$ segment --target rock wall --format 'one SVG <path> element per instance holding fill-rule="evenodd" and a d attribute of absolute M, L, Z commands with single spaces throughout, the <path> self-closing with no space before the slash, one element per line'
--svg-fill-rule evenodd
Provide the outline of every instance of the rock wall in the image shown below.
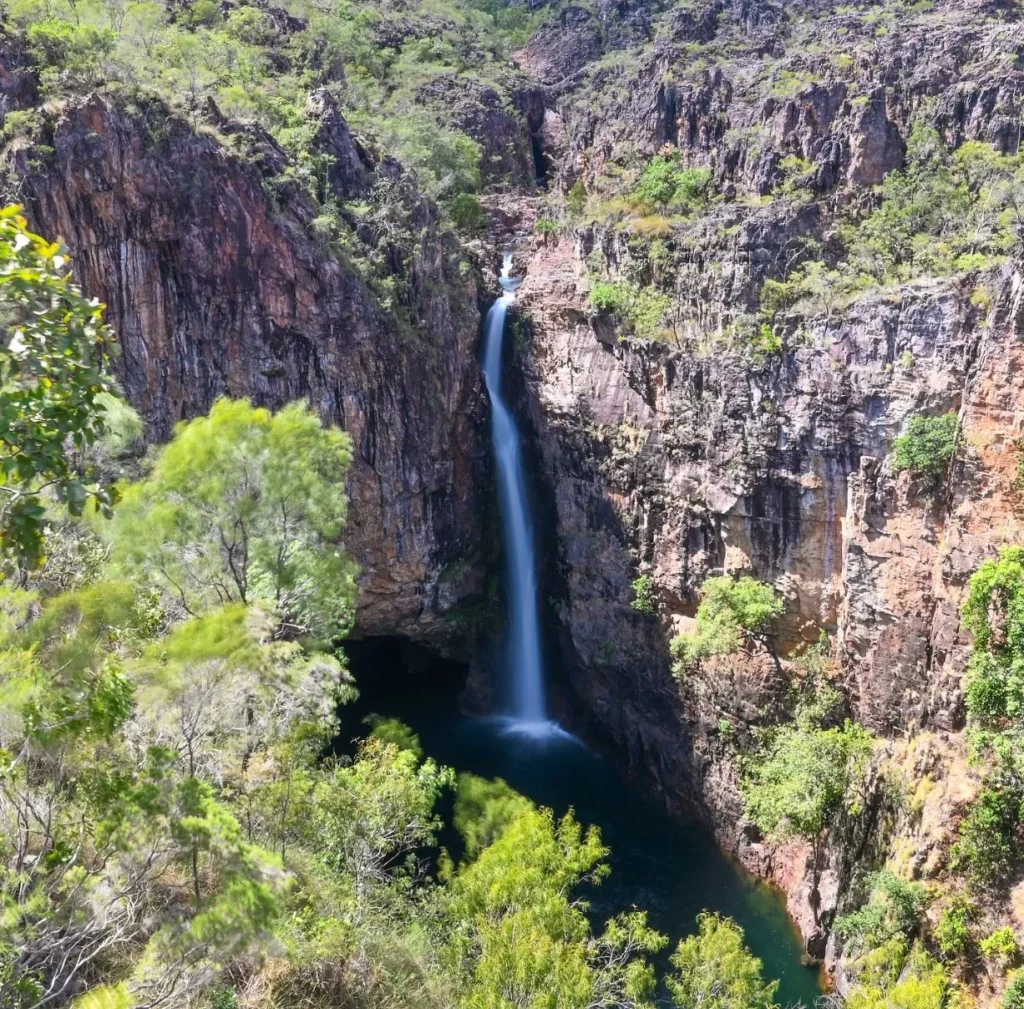
<path fill-rule="evenodd" d="M 450 235 L 441 234 L 435 208 L 406 184 L 397 165 L 359 147 L 336 109 L 320 101 L 320 140 L 335 156 L 331 178 L 341 197 L 367 194 L 375 178 L 387 177 L 400 192 L 416 243 L 399 268 L 407 285 L 406 326 L 383 309 L 359 273 L 311 236 L 312 206 L 297 192 L 271 188 L 287 157 L 261 130 L 224 122 L 212 108 L 216 127 L 246 144 L 238 153 L 157 105 L 129 111 L 96 94 L 59 114 L 49 125 L 52 154 L 39 159 L 28 149 L 13 153 L 33 223 L 40 231 L 66 240 L 82 287 L 108 304 L 107 317 L 120 339 L 117 372 L 128 397 L 140 411 L 153 439 L 166 438 L 177 421 L 205 412 L 218 395 L 238 396 L 273 407 L 301 397 L 351 434 L 357 451 L 347 485 L 352 505 L 344 543 L 362 567 L 357 632 L 403 634 L 449 649 L 467 649 L 463 609 L 479 599 L 488 562 L 481 556 L 481 528 L 489 506 L 489 459 L 478 438 L 487 410 L 475 358 L 480 318 L 473 272 L 459 271 L 462 251 Z"/>
<path fill-rule="evenodd" d="M 992 282 L 1002 285 L 992 310 L 972 305 L 972 286 L 929 280 L 862 300 L 840 320 L 810 320 L 800 346 L 778 360 L 759 364 L 722 344 L 699 356 L 667 345 L 616 338 L 586 304 L 588 284 L 580 248 L 566 242 L 534 248 L 519 295 L 519 310 L 530 323 L 531 339 L 524 357 L 533 419 L 555 496 L 565 593 L 559 616 L 570 646 L 569 669 L 591 731 L 609 738 L 640 780 L 651 783 L 678 812 L 700 814 L 751 868 L 784 884 L 814 952 L 824 953 L 824 941 L 808 913 L 805 847 L 767 847 L 744 820 L 723 719 L 741 739 L 778 716 L 788 679 L 767 656 L 711 663 L 681 682 L 672 677 L 667 641 L 693 618 L 699 584 L 713 572 L 752 573 L 777 585 L 787 600 L 782 649 L 829 634 L 854 715 L 885 737 L 963 727 L 962 675 L 967 654 L 957 610 L 967 577 L 1003 542 L 1019 540 L 1022 514 L 1014 483 L 1024 422 L 1021 273 L 1010 267 Z M 936 488 L 893 473 L 886 459 L 893 439 L 912 415 L 959 412 L 966 446 L 949 479 Z M 848 846 L 837 845 L 823 883 L 825 909 L 834 906 L 851 871 Z M 632 581 L 643 572 L 656 584 L 657 617 L 632 609 Z"/>

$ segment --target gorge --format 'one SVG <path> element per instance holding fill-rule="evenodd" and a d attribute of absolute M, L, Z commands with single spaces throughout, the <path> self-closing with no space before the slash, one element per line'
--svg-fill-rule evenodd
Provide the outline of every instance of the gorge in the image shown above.
<path fill-rule="evenodd" d="M 692 857 L 710 896 L 692 901 L 682 876 L 657 895 L 597 908 L 601 919 L 636 902 L 674 942 L 706 905 L 737 917 L 785 1000 L 811 999 L 816 987 L 770 897 L 678 823 L 695 821 L 750 872 L 781 888 L 809 959 L 826 964 L 840 996 L 877 987 L 864 958 L 877 948 L 835 922 L 886 903 L 873 882 L 883 869 L 930 894 L 904 941 L 943 965 L 943 995 L 922 1005 L 999 1004 L 1013 984 L 1016 956 L 983 955 L 982 944 L 1003 930 L 1024 936 L 1019 769 L 984 749 L 986 732 L 1015 753 L 1013 706 L 984 721 L 969 688 L 999 649 L 1016 648 L 1010 595 L 992 597 L 989 655 L 963 611 L 977 572 L 1021 541 L 1022 340 L 1021 149 L 1024 13 L 1012 0 L 793 0 L 592 0 L 588 2 L 375 0 L 372 4 L 150 3 L 115 11 L 86 3 L 11 6 L 0 39 L 3 185 L 39 233 L 64 240 L 83 292 L 102 301 L 120 349 L 112 367 L 154 446 L 226 395 L 273 409 L 301 400 L 352 438 L 343 547 L 360 569 L 351 636 L 352 667 L 373 711 L 408 721 L 431 756 L 600 822 L 630 887 Z M 832 810 L 825 830 L 769 831 L 751 815 L 751 771 L 826 687 L 840 698 L 819 730 L 862 725 L 874 738 L 862 781 Z M 761 634 L 742 626 L 736 648 L 682 660 L 699 633 L 708 584 L 721 576 L 770 586 L 782 609 Z M 462 711 L 562 725 L 611 761 L 607 766 L 567 739 L 507 742 L 459 713 L 447 686 L 441 711 L 425 703 L 440 663 L 458 665 Z M 971 816 L 995 795 L 1009 797 L 998 818 L 1007 854 L 985 880 L 963 854 Z M 953 418 L 948 445 L 933 422 L 925 461 L 899 462 L 915 424 Z M 431 657 L 391 674 L 403 647 Z M 524 674 L 508 692 L 499 675 L 504 658 Z M 943 947 L 944 928 L 963 918 L 963 942 Z M 635 848 L 623 823 L 654 824 Z M 574 780 L 552 773 L 546 751 Z"/>

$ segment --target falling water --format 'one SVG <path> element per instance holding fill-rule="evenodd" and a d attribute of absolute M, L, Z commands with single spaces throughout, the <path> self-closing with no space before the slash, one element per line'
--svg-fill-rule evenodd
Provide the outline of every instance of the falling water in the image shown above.
<path fill-rule="evenodd" d="M 487 316 L 483 363 L 483 371 L 492 406 L 492 444 L 498 479 L 499 502 L 504 535 L 508 603 L 509 607 L 507 664 L 506 673 L 510 680 L 510 714 L 515 721 L 539 727 L 547 723 L 537 604 L 537 582 L 532 524 L 528 509 L 519 432 L 515 419 L 501 392 L 502 346 L 506 315 L 520 281 L 510 277 L 512 255 L 506 252 L 501 279 L 502 295 L 495 301 Z"/>

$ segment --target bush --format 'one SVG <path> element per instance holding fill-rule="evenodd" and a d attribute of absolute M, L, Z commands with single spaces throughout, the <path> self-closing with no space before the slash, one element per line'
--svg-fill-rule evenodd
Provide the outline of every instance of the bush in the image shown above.
<path fill-rule="evenodd" d="M 806 717 L 798 717 L 796 723 L 783 727 L 768 741 L 767 745 L 751 762 L 741 784 L 747 817 L 772 839 L 781 840 L 794 836 L 802 837 L 812 844 L 812 894 L 816 894 L 825 838 L 841 812 L 856 810 L 867 764 L 873 749 L 873 736 L 864 726 L 848 721 L 842 727 L 819 728 Z M 897 920 L 902 924 L 901 915 L 907 910 L 896 904 Z"/>
<path fill-rule="evenodd" d="M 998 771 L 986 784 L 959 826 L 958 837 L 951 851 L 951 866 L 954 870 L 967 872 L 979 883 L 990 883 L 1005 875 L 1017 857 L 1016 835 L 1020 824 L 1021 808 L 1024 792 L 1019 782 Z"/>
<path fill-rule="evenodd" d="M 983 956 L 987 959 L 1012 964 L 1018 960 L 1020 949 L 1014 931 L 1009 927 L 1004 927 L 994 931 L 987 937 L 981 940 L 980 946 Z"/>
<path fill-rule="evenodd" d="M 670 206 L 684 213 L 689 213 L 705 207 L 709 203 L 712 178 L 710 169 L 682 168 L 680 164 L 680 152 L 673 149 L 670 153 L 660 154 L 654 157 L 645 168 L 634 195 L 642 200 L 664 207 Z"/>
<path fill-rule="evenodd" d="M 479 201 L 474 195 L 467 193 L 456 196 L 448 202 L 447 207 L 448 215 L 452 223 L 458 231 L 471 234 L 479 232 L 486 227 L 488 220 L 487 215 Z"/>
<path fill-rule="evenodd" d="M 929 899 L 927 891 L 922 885 L 902 879 L 889 870 L 883 870 L 870 876 L 868 882 L 870 894 L 868 902 L 856 911 L 836 919 L 835 930 L 842 938 L 856 940 L 870 948 L 877 947 L 897 936 L 910 941 L 919 930 L 923 913 Z"/>
<path fill-rule="evenodd" d="M 570 214 L 575 217 L 580 215 L 585 207 L 587 199 L 587 194 L 585 186 L 582 180 L 578 179 L 574 184 L 570 190 L 567 197 L 567 207 Z"/>
<path fill-rule="evenodd" d="M 743 929 L 730 919 L 706 912 L 698 917 L 699 933 L 682 940 L 670 960 L 677 972 L 665 979 L 674 1005 L 682 1009 L 777 1009 L 775 998 L 779 985 L 778 981 L 765 982 L 762 971 L 762 962 L 751 954 L 745 945 Z"/>
<path fill-rule="evenodd" d="M 970 947 L 972 940 L 970 926 L 977 914 L 976 905 L 968 898 L 960 894 L 953 896 L 942 912 L 934 930 L 934 938 L 943 956 L 949 959 L 958 959 L 963 957 Z"/>
<path fill-rule="evenodd" d="M 677 675 L 704 658 L 719 655 L 731 654 L 739 650 L 745 637 L 765 643 L 768 628 L 784 611 L 782 600 L 773 587 L 747 576 L 734 580 L 730 575 L 707 579 L 700 589 L 701 601 L 698 609 L 694 631 L 677 636 L 672 643 L 672 651 L 678 660 Z"/>
<path fill-rule="evenodd" d="M 643 288 L 626 281 L 609 282 L 595 281 L 591 284 L 590 303 L 600 313 L 615 315 L 633 331 L 636 336 L 649 339 L 655 338 L 661 333 L 660 326 L 671 305 L 671 298 L 651 288 Z"/>
<path fill-rule="evenodd" d="M 915 476 L 938 477 L 946 471 L 956 451 L 959 431 L 959 423 L 956 413 L 952 412 L 940 417 L 916 417 L 911 421 L 906 433 L 894 440 L 892 453 L 893 469 L 897 472 L 908 471 Z"/>
<path fill-rule="evenodd" d="M 646 574 L 640 576 L 632 582 L 632 587 L 634 598 L 631 603 L 632 608 L 646 615 L 652 615 L 656 612 L 654 596 L 654 584 L 652 578 Z"/>
<path fill-rule="evenodd" d="M 967 595 L 961 608 L 964 625 L 974 638 L 968 670 L 967 709 L 973 719 L 987 729 L 1006 729 L 1024 718 L 1024 549 L 1016 546 L 1003 547 L 998 558 L 985 561 L 970 579 Z"/>
<path fill-rule="evenodd" d="M 1008 983 L 1003 996 L 1003 1005 L 1004 1009 L 1024 1009 L 1024 970 L 1017 970 L 1011 973 Z"/>

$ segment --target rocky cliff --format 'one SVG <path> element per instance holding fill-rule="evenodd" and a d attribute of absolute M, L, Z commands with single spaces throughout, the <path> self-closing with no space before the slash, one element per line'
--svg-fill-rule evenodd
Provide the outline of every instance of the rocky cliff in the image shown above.
<path fill-rule="evenodd" d="M 83 287 L 108 305 L 107 317 L 119 337 L 118 377 L 154 439 L 166 438 L 177 421 L 204 412 L 218 395 L 242 396 L 270 407 L 303 398 L 351 434 L 357 451 L 347 487 L 352 501 L 345 543 L 362 568 L 358 625 L 362 634 L 397 633 L 427 640 L 444 649 L 466 650 L 464 607 L 478 600 L 487 564 L 481 557 L 481 527 L 488 508 L 488 462 L 476 436 L 487 412 L 475 358 L 480 318 L 475 277 L 456 241 L 441 231 L 435 206 L 417 192 L 396 163 L 360 147 L 331 103 L 319 108 L 320 142 L 332 155 L 332 184 L 340 197 L 368 197 L 376 182 L 390 196 L 378 213 L 403 219 L 415 240 L 405 248 L 371 236 L 370 246 L 381 253 L 375 270 L 401 275 L 396 307 L 386 308 L 361 271 L 339 249 L 316 237 L 313 207 L 297 188 L 273 189 L 289 158 L 261 129 L 223 121 L 214 106 L 207 112 L 214 122 L 199 130 L 158 103 L 128 107 L 94 93 L 48 119 L 44 145 L 11 145 L 9 157 L 34 223 L 44 232 L 64 237 Z"/>
<path fill-rule="evenodd" d="M 790 255 L 808 242 L 828 252 L 845 209 L 877 199 L 870 188 L 904 164 L 912 124 L 923 116 L 953 146 L 974 138 L 1015 154 L 1019 141 L 1018 66 L 1024 35 L 1000 4 L 940 3 L 915 13 L 806 4 L 787 15 L 777 4 L 692 4 L 647 28 L 634 7 L 565 11 L 519 57 L 545 84 L 562 191 L 582 178 L 591 193 L 608 192 L 631 159 L 677 144 L 685 164 L 710 168 L 725 202 L 696 223 L 655 225 L 610 217 L 579 224 L 556 241 L 537 240 L 525 260 L 519 308 L 532 336 L 520 359 L 529 383 L 526 397 L 557 514 L 560 568 L 566 591 L 557 614 L 571 653 L 572 680 L 592 729 L 609 737 L 637 774 L 679 810 L 701 810 L 727 846 L 785 886 L 813 953 L 824 953 L 824 937 L 809 910 L 806 848 L 772 849 L 743 818 L 732 755 L 736 739 L 778 718 L 789 676 L 766 655 L 707 664 L 695 675 L 673 678 L 667 641 L 692 625 L 700 583 L 714 572 L 752 573 L 775 584 L 788 601 L 778 643 L 785 654 L 826 634 L 851 712 L 891 743 L 881 763 L 906 760 L 905 738 L 923 739 L 908 777 L 942 783 L 912 816 L 891 819 L 879 792 L 866 823 L 839 825 L 822 893 L 824 910 L 837 906 L 855 873 L 898 852 L 926 877 L 941 872 L 950 832 L 978 785 L 964 758 L 963 674 L 970 642 L 960 626 L 959 606 L 967 578 L 1000 544 L 1019 541 L 1022 516 L 1017 481 L 1024 405 L 1020 264 L 895 284 L 857 298 L 775 319 L 784 352 L 760 356 L 735 341 L 737 323 L 756 316 L 763 282 L 786 275 Z M 960 417 L 964 448 L 938 486 L 893 471 L 889 452 L 912 416 L 951 412 Z M 653 342 L 632 337 L 588 302 L 596 275 L 662 285 L 672 301 L 672 337 Z M 632 585 L 641 574 L 654 580 L 656 616 L 635 610 Z M 787 172 L 813 198 L 787 199 Z"/>

